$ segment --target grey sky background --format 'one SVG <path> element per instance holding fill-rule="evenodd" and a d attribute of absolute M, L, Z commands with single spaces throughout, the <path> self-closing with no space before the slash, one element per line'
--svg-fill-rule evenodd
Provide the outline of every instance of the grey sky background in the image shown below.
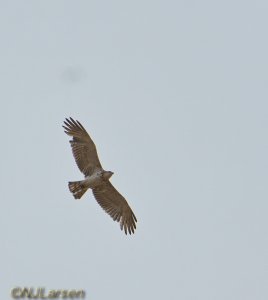
<path fill-rule="evenodd" d="M 268 166 L 267 115 L 268 78 L 267 1 L 138 1 L 0 1 L 1 67 L 0 72 L 1 130 L 1 190 L 0 231 L 2 239 L 0 264 L 1 268 L 0 299 L 9 299 L 10 289 L 15 286 L 44 287 L 48 289 L 85 289 L 88 299 L 221 300 L 268 300 L 267 170 Z M 96 143 L 101 161 L 105 169 L 114 171 L 112 182 L 127 199 L 138 219 L 138 228 L 134 236 L 125 236 L 117 224 L 101 210 L 90 191 L 79 201 L 75 201 L 67 188 L 67 181 L 83 179 L 73 159 L 67 137 L 61 127 L 64 118 L 70 116 L 82 122 Z"/>

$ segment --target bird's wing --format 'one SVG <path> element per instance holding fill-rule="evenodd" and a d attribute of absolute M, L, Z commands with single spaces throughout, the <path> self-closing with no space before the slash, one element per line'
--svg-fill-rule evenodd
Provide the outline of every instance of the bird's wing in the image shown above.
<path fill-rule="evenodd" d="M 136 224 L 137 220 L 133 212 L 125 199 L 115 188 L 109 181 L 108 181 L 103 184 L 93 189 L 93 193 L 95 198 L 101 207 L 112 217 L 114 221 L 120 222 L 120 227 L 122 231 L 124 229 L 125 233 L 133 234 L 136 228 Z"/>
<path fill-rule="evenodd" d="M 101 165 L 98 156 L 95 144 L 94 143 L 87 132 L 84 128 L 79 121 L 76 121 L 71 118 L 67 119 L 66 117 L 66 121 L 64 121 L 65 126 L 63 126 L 66 134 L 74 138 L 70 141 L 74 158 L 78 167 L 82 173 L 86 176 L 92 175 L 95 169 L 101 169 Z"/>

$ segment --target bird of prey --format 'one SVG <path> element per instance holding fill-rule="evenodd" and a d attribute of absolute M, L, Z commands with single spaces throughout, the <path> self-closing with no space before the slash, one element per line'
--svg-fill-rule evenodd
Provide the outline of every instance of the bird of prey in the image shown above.
<path fill-rule="evenodd" d="M 80 170 L 84 175 L 86 179 L 79 181 L 69 182 L 68 184 L 70 192 L 72 193 L 75 199 L 80 199 L 89 188 L 91 189 L 95 198 L 101 207 L 112 217 L 114 221 L 120 222 L 120 228 L 125 231 L 125 234 L 132 234 L 136 228 L 136 224 L 137 220 L 126 200 L 116 189 L 109 180 L 114 173 L 110 171 L 106 171 L 103 169 L 99 160 L 95 144 L 85 129 L 79 121 L 75 120 L 71 118 L 65 120 L 63 127 L 67 135 L 72 136 L 72 140 L 70 140 L 73 155 L 77 165 Z"/>

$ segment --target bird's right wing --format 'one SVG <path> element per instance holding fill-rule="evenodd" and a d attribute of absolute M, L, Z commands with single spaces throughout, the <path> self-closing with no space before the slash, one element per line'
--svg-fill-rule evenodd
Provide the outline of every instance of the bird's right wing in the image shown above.
<path fill-rule="evenodd" d="M 66 117 L 66 121 L 64 121 L 65 126 L 63 126 L 66 134 L 74 138 L 70 141 L 74 158 L 78 167 L 82 173 L 86 176 L 92 175 L 95 169 L 101 169 L 101 165 L 98 156 L 95 144 L 79 121 L 76 121 L 71 118 L 67 119 Z"/>
<path fill-rule="evenodd" d="M 115 188 L 108 180 L 106 182 L 99 186 L 93 189 L 93 193 L 95 198 L 101 207 L 112 217 L 114 221 L 120 222 L 121 231 L 124 229 L 125 233 L 133 234 L 136 228 L 136 224 L 137 220 L 133 212 L 128 204 L 126 200 Z"/>

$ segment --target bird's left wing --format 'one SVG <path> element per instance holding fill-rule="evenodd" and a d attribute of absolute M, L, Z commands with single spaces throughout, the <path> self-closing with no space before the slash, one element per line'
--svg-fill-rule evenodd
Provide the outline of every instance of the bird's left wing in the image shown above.
<path fill-rule="evenodd" d="M 109 181 L 108 181 L 103 184 L 93 189 L 93 193 L 95 198 L 101 207 L 112 217 L 114 221 L 120 222 L 120 228 L 125 231 L 125 235 L 126 233 L 132 234 L 136 228 L 136 224 L 137 220 L 133 212 L 128 204 L 126 200 L 115 188 Z"/>
<path fill-rule="evenodd" d="M 74 138 L 70 142 L 72 147 L 72 151 L 77 165 L 82 173 L 86 176 L 91 175 L 97 169 L 101 169 L 101 165 L 98 156 L 95 144 L 85 129 L 79 121 L 76 121 L 71 118 L 64 120 L 64 124 L 65 133 Z"/>

